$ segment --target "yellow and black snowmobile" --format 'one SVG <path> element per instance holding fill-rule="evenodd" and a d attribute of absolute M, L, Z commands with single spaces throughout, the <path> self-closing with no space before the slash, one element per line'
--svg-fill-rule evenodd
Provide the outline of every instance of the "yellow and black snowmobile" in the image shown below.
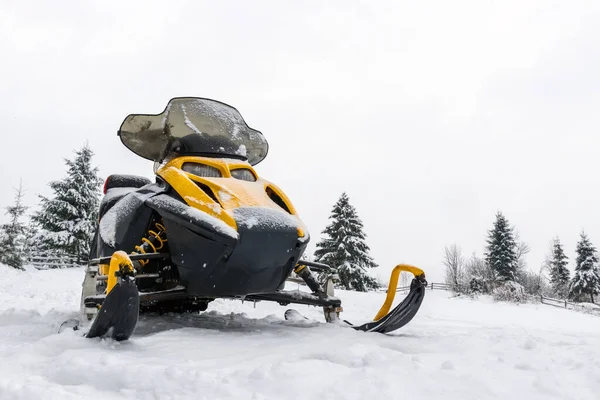
<path fill-rule="evenodd" d="M 280 188 L 260 176 L 253 167 L 267 156 L 268 144 L 262 133 L 248 126 L 236 108 L 208 98 L 173 98 L 162 113 L 155 115 L 128 115 L 117 133 L 125 146 L 138 155 L 154 162 L 156 181 L 129 175 L 112 175 L 107 178 L 99 211 L 99 222 L 83 284 L 81 303 L 81 316 L 91 322 L 87 337 L 107 336 L 117 340 L 127 340 L 133 332 L 141 312 L 196 312 L 206 310 L 210 302 L 219 297 L 255 301 L 275 301 L 282 305 L 293 303 L 323 307 L 326 322 L 338 321 L 342 306 L 340 299 L 334 296 L 335 273 L 329 266 L 300 259 L 309 241 L 309 233 L 290 200 Z M 426 283 L 423 271 L 413 266 L 399 265 L 394 269 L 384 305 L 373 321 L 359 326 L 347 324 L 357 330 L 387 333 L 396 330 L 409 322 L 418 311 L 424 295 Z M 404 300 L 390 312 L 400 271 L 408 271 L 414 274 L 410 292 Z M 303 280 L 310 291 L 284 291 L 285 282 L 293 276 Z M 326 278 L 318 280 L 313 271 Z"/>

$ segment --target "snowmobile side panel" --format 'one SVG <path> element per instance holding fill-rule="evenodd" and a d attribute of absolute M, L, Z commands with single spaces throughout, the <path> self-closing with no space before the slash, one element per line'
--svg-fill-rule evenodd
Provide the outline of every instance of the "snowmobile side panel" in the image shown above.
<path fill-rule="evenodd" d="M 153 210 L 145 205 L 145 201 L 154 196 L 167 190 L 167 185 L 151 184 L 125 194 L 121 197 L 102 215 L 98 228 L 98 235 L 96 243 L 97 249 L 93 249 L 94 258 L 107 256 L 111 256 L 115 250 L 123 250 L 127 252 L 132 252 L 137 244 L 138 245 L 145 234 L 153 214 Z M 119 189 L 111 189 L 110 192 Z"/>
<path fill-rule="evenodd" d="M 130 193 L 136 190 L 136 188 L 130 187 L 125 188 L 121 187 L 116 188 L 111 188 L 106 191 L 105 195 L 102 199 L 100 203 L 99 210 L 99 218 L 101 219 L 105 214 L 109 210 L 118 202 Z"/>
<path fill-rule="evenodd" d="M 195 209 L 192 209 L 176 197 L 177 195 L 160 194 L 146 200 L 146 205 L 160 214 L 168 225 L 167 220 L 171 221 L 203 237 L 228 247 L 234 247 L 238 239 L 238 233 L 220 220 Z M 177 241 L 177 233 L 171 231 L 167 225 L 167 234 L 169 238 L 169 242 Z"/>

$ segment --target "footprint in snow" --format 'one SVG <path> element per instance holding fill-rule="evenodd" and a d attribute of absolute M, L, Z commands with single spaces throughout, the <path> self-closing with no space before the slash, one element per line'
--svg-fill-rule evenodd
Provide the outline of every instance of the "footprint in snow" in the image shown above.
<path fill-rule="evenodd" d="M 455 369 L 454 365 L 450 360 L 446 360 L 441 364 L 441 368 L 445 370 L 453 370 Z"/>

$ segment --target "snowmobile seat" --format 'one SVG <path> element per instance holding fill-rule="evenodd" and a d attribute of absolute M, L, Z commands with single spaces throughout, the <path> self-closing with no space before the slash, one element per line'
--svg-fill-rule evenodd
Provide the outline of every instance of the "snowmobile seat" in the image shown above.
<path fill-rule="evenodd" d="M 145 177 L 133 175 L 113 174 L 108 177 L 105 182 L 104 191 L 105 195 L 109 189 L 116 188 L 140 188 L 152 182 L 149 179 Z"/>
<path fill-rule="evenodd" d="M 115 204 L 129 193 L 146 185 L 153 183 L 147 178 L 134 175 L 127 175 L 115 174 L 110 176 L 105 180 L 104 191 L 105 195 L 100 203 L 99 212 L 100 218 Z"/>

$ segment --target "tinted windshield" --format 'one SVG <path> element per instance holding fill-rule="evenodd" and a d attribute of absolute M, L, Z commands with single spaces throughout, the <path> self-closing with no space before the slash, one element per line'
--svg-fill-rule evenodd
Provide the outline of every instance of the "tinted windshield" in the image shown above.
<path fill-rule="evenodd" d="M 142 157 L 159 162 L 169 155 L 185 155 L 224 156 L 245 159 L 253 166 L 264 159 L 268 151 L 268 144 L 262 133 L 249 127 L 236 109 L 218 101 L 200 98 L 177 98 L 171 100 L 163 113 L 156 115 L 129 115 L 120 127 L 119 136 L 126 147 Z"/>

